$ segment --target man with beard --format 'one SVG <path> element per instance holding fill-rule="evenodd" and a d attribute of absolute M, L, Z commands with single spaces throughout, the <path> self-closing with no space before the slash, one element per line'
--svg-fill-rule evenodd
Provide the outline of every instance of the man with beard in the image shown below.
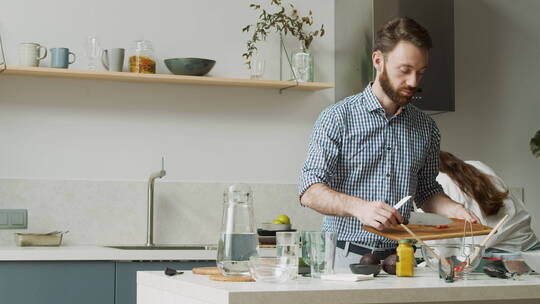
<path fill-rule="evenodd" d="M 479 222 L 478 218 L 463 207 L 446 196 L 437 181 L 440 143 L 440 133 L 434 121 L 414 106 L 409 104 L 428 65 L 428 53 L 433 43 L 426 29 L 410 18 L 397 18 L 387 23 L 377 32 L 372 59 L 376 72 L 375 81 L 367 86 L 363 92 L 346 98 L 323 111 L 316 122 L 310 139 L 308 155 L 302 170 L 299 187 L 301 204 L 326 215 L 322 225 L 322 231 L 332 231 L 337 233 L 338 245 L 336 256 L 336 267 L 346 267 L 352 263 L 358 263 L 360 256 L 373 251 L 382 259 L 395 252 L 396 242 L 362 230 L 362 225 L 369 225 L 379 229 L 404 222 L 414 207 L 411 199 L 398 210 L 392 207 L 403 197 L 412 195 L 417 206 L 428 212 Z"/>

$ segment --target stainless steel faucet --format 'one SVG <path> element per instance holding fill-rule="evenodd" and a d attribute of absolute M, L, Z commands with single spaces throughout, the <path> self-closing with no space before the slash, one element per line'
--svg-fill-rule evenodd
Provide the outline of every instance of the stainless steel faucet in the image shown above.
<path fill-rule="evenodd" d="M 166 171 L 164 169 L 164 159 L 162 156 L 162 167 L 161 171 L 156 172 L 150 175 L 148 182 L 148 195 L 147 199 L 148 203 L 147 220 L 147 239 L 146 246 L 151 247 L 155 246 L 153 238 L 154 238 L 153 231 L 154 233 L 154 183 L 157 178 L 162 178 L 166 175 Z"/>

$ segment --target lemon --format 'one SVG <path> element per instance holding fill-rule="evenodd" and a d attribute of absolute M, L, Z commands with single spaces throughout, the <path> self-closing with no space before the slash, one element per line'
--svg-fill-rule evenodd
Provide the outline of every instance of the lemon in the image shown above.
<path fill-rule="evenodd" d="M 278 220 L 282 223 L 285 224 L 290 224 L 290 219 L 287 215 L 283 214 L 282 214 L 275 219 Z"/>
<path fill-rule="evenodd" d="M 275 220 L 274 221 L 273 219 L 272 224 L 285 224 L 283 222 L 277 219 Z"/>

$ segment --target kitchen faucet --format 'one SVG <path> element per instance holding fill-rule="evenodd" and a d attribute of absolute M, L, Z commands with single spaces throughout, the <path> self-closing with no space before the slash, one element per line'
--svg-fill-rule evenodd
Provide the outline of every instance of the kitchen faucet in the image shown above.
<path fill-rule="evenodd" d="M 162 156 L 162 167 L 161 171 L 156 172 L 150 175 L 148 182 L 148 195 L 147 199 L 148 203 L 147 220 L 147 239 L 146 246 L 151 247 L 155 246 L 153 238 L 154 237 L 153 233 L 154 229 L 154 221 L 153 217 L 154 213 L 154 183 L 157 178 L 162 178 L 166 175 L 166 171 L 164 169 L 164 159 Z"/>

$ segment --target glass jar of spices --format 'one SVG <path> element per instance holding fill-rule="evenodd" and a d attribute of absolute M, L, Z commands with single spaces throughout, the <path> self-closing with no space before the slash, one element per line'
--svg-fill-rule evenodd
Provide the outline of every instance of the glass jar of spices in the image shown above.
<path fill-rule="evenodd" d="M 138 73 L 155 74 L 156 70 L 156 60 L 153 49 L 151 41 L 145 40 L 135 40 L 132 49 L 132 54 L 129 59 L 130 72 Z"/>

